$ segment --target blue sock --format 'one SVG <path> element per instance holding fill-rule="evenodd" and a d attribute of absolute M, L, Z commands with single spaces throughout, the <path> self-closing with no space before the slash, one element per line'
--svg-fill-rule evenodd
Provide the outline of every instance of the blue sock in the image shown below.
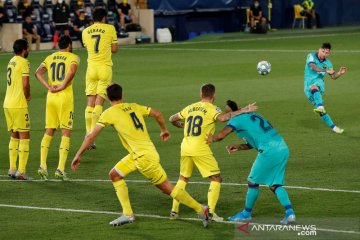
<path fill-rule="evenodd" d="M 323 106 L 323 102 L 321 93 L 318 90 L 314 89 L 316 90 L 312 90 L 311 92 L 313 96 L 313 99 L 316 105 L 315 106 L 315 107 L 322 106 Z"/>
<path fill-rule="evenodd" d="M 251 214 L 251 212 L 254 206 L 259 194 L 259 184 L 253 185 L 248 184 L 248 189 L 246 198 L 245 209 L 244 209 L 246 213 Z"/>
<path fill-rule="evenodd" d="M 325 123 L 327 125 L 331 128 L 335 127 L 335 125 L 332 120 L 330 116 L 326 113 L 324 114 L 320 114 L 320 116 Z"/>
<path fill-rule="evenodd" d="M 294 212 L 294 211 L 291 204 L 289 197 L 286 190 L 281 186 L 278 186 L 274 191 L 275 194 L 277 198 L 283 207 L 286 209 L 286 213 L 290 213 Z"/>

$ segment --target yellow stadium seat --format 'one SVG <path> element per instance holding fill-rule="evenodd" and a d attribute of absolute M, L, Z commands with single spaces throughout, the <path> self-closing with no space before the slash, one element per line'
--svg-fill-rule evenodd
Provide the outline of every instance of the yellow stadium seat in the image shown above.
<path fill-rule="evenodd" d="M 302 16 L 300 13 L 303 9 L 301 5 L 297 4 L 298 5 L 294 5 L 294 18 L 292 28 L 296 27 L 295 26 L 296 20 L 300 20 L 299 25 L 299 29 L 301 26 L 304 30 L 304 27 L 306 16 Z"/>

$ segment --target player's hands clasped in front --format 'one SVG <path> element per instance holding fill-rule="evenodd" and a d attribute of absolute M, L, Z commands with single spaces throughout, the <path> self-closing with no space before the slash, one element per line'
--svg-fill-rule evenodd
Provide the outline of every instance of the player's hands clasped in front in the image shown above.
<path fill-rule="evenodd" d="M 227 145 L 226 148 L 227 152 L 230 154 L 239 150 L 239 149 L 237 144 L 229 144 L 231 145 Z"/>
<path fill-rule="evenodd" d="M 76 171 L 80 164 L 80 156 L 75 156 L 71 164 L 71 169 L 74 171 Z"/>
<path fill-rule="evenodd" d="M 166 141 L 170 139 L 171 135 L 170 135 L 169 131 L 165 130 L 166 131 L 162 131 L 160 134 L 160 137 L 162 141 Z"/>

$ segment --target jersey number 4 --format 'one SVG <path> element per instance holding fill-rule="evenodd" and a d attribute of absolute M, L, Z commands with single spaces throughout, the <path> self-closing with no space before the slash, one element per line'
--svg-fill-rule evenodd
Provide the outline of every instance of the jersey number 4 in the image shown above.
<path fill-rule="evenodd" d="M 134 125 L 136 129 L 142 129 L 140 130 L 144 131 L 143 126 L 143 125 L 140 121 L 139 119 L 134 112 L 131 112 L 130 115 L 134 124 Z"/>

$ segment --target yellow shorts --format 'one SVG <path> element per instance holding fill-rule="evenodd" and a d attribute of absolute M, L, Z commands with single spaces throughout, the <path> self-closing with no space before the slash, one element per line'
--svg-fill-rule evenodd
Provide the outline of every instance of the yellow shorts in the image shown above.
<path fill-rule="evenodd" d="M 106 97 L 106 88 L 109 86 L 112 81 L 112 66 L 102 65 L 88 65 L 86 73 L 86 89 L 85 91 L 87 96 L 90 95 L 98 95 L 105 99 Z"/>
<path fill-rule="evenodd" d="M 28 108 L 4 108 L 4 110 L 8 131 L 19 132 L 28 132 L 30 129 L 30 119 L 29 115 Z"/>
<path fill-rule="evenodd" d="M 117 163 L 114 168 L 122 177 L 125 177 L 136 170 L 137 170 L 144 176 L 151 181 L 153 185 L 158 185 L 162 183 L 167 179 L 167 175 L 161 165 L 159 156 L 157 152 L 152 152 L 144 155 L 134 160 L 131 154 L 126 156 Z"/>
<path fill-rule="evenodd" d="M 180 174 L 185 177 L 188 178 L 192 176 L 193 169 L 195 164 L 203 178 L 205 178 L 213 175 L 220 174 L 220 170 L 217 162 L 213 155 L 205 155 L 203 156 L 181 156 L 180 165 Z"/>
<path fill-rule="evenodd" d="M 45 128 L 49 128 L 56 129 L 59 127 L 62 129 L 67 129 L 71 130 L 73 127 L 74 108 L 73 99 L 73 95 L 60 92 L 58 93 L 49 93 L 47 97 L 46 108 L 46 119 Z"/>

